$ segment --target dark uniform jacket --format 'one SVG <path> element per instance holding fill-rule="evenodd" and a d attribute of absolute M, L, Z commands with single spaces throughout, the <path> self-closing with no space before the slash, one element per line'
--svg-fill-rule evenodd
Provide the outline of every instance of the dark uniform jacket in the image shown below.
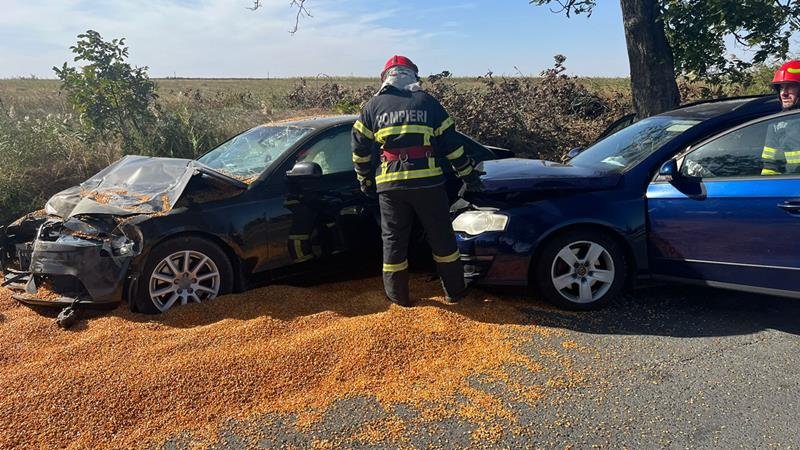
<path fill-rule="evenodd" d="M 800 173 L 800 119 L 787 118 L 787 120 L 778 122 L 769 126 L 767 132 L 764 148 L 762 154 L 762 165 L 763 163 L 762 175 L 775 175 L 787 173 Z"/>
<path fill-rule="evenodd" d="M 373 178 L 378 192 L 401 189 L 412 189 L 437 186 L 445 183 L 441 164 L 447 160 L 453 166 L 458 177 L 465 177 L 473 171 L 473 164 L 466 154 L 455 130 L 454 122 L 436 99 L 423 91 L 406 91 L 387 85 L 382 91 L 367 102 L 353 128 L 352 135 L 353 160 L 358 178 L 362 184 L 371 182 Z M 376 144 L 379 148 L 378 161 L 374 160 L 373 150 Z"/>

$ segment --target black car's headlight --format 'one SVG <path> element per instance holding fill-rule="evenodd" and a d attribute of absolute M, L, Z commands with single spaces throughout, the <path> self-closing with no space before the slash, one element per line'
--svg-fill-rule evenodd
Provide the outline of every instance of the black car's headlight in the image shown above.
<path fill-rule="evenodd" d="M 508 216 L 494 212 L 488 211 L 467 211 L 456 217 L 452 224 L 454 231 L 464 232 L 471 235 L 477 235 L 489 231 L 503 231 L 505 230 L 509 220 Z"/>

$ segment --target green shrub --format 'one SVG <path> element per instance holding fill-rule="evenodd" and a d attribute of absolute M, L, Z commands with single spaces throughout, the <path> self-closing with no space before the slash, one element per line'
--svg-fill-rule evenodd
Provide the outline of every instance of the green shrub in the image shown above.
<path fill-rule="evenodd" d="M 95 31 L 90 30 L 78 36 L 79 40 L 75 46 L 70 47 L 75 56 L 74 60 L 85 63 L 81 68 L 69 67 L 65 61 L 62 68 L 53 68 L 62 83 L 62 88 L 67 94 L 68 102 L 78 114 L 90 137 L 94 140 L 106 140 L 120 137 L 125 148 L 131 150 L 137 147 L 137 142 L 147 134 L 153 122 L 153 115 L 150 106 L 155 97 L 155 86 L 146 73 L 146 67 L 134 68 L 124 61 L 128 56 L 128 49 L 124 45 L 124 39 L 115 39 L 110 42 L 103 41 L 101 35 Z"/>

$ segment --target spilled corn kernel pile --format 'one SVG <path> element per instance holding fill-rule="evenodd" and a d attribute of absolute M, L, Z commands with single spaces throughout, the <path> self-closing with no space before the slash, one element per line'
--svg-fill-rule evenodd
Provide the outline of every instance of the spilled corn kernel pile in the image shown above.
<path fill-rule="evenodd" d="M 75 327 L 63 331 L 53 324 L 54 312 L 33 309 L 17 304 L 6 289 L 0 288 L 0 447 L 136 447 L 156 444 L 187 431 L 200 443 L 213 441 L 223 423 L 267 414 L 295 414 L 298 427 L 312 426 L 335 401 L 357 396 L 373 398 L 383 405 L 406 404 L 420 409 L 427 418 L 455 416 L 478 424 L 472 438 L 486 441 L 499 432 L 495 419 L 513 420 L 514 413 L 504 403 L 469 383 L 476 377 L 508 383 L 521 401 L 533 403 L 565 383 L 580 383 L 580 375 L 570 371 L 566 351 L 576 345 L 572 342 L 561 343 L 556 330 L 529 324 L 520 310 L 525 300 L 473 292 L 461 305 L 444 306 L 439 284 L 414 276 L 411 291 L 421 298 L 416 308 L 405 309 L 385 302 L 379 277 L 308 287 L 274 285 L 204 303 L 182 306 L 158 317 L 129 313 L 124 305 L 107 313 L 87 313 Z M 390 417 L 360 429 L 351 438 L 373 443 L 407 431 L 402 420 Z M 544 378 L 541 383 L 518 383 L 511 370 L 539 373 L 544 365 L 561 365 L 560 378 Z M 521 352 L 520 345 L 540 342 L 540 352 Z"/>

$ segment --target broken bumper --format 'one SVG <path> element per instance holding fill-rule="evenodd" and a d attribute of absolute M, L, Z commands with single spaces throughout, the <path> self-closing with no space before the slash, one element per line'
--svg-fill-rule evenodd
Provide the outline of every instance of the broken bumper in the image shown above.
<path fill-rule="evenodd" d="M 85 238 L 59 232 L 60 223 L 52 220 L 40 228 L 36 239 L 31 242 L 15 242 L 7 236 L 0 234 L 0 243 L 6 254 L 3 263 L 3 285 L 15 291 L 14 298 L 23 303 L 50 306 L 67 306 L 79 303 L 83 305 L 113 305 L 123 300 L 129 268 L 134 255 L 131 249 L 135 247 L 127 237 L 117 235 L 106 238 Z"/>
<path fill-rule="evenodd" d="M 6 270 L 3 283 L 16 292 L 13 296 L 16 300 L 29 304 L 48 306 L 68 306 L 78 301 L 82 304 L 102 305 L 107 304 L 115 304 L 122 301 L 126 278 L 131 258 L 112 257 L 106 253 L 101 244 L 89 245 L 84 244 L 80 245 L 37 241 L 31 254 L 29 271 Z"/>

